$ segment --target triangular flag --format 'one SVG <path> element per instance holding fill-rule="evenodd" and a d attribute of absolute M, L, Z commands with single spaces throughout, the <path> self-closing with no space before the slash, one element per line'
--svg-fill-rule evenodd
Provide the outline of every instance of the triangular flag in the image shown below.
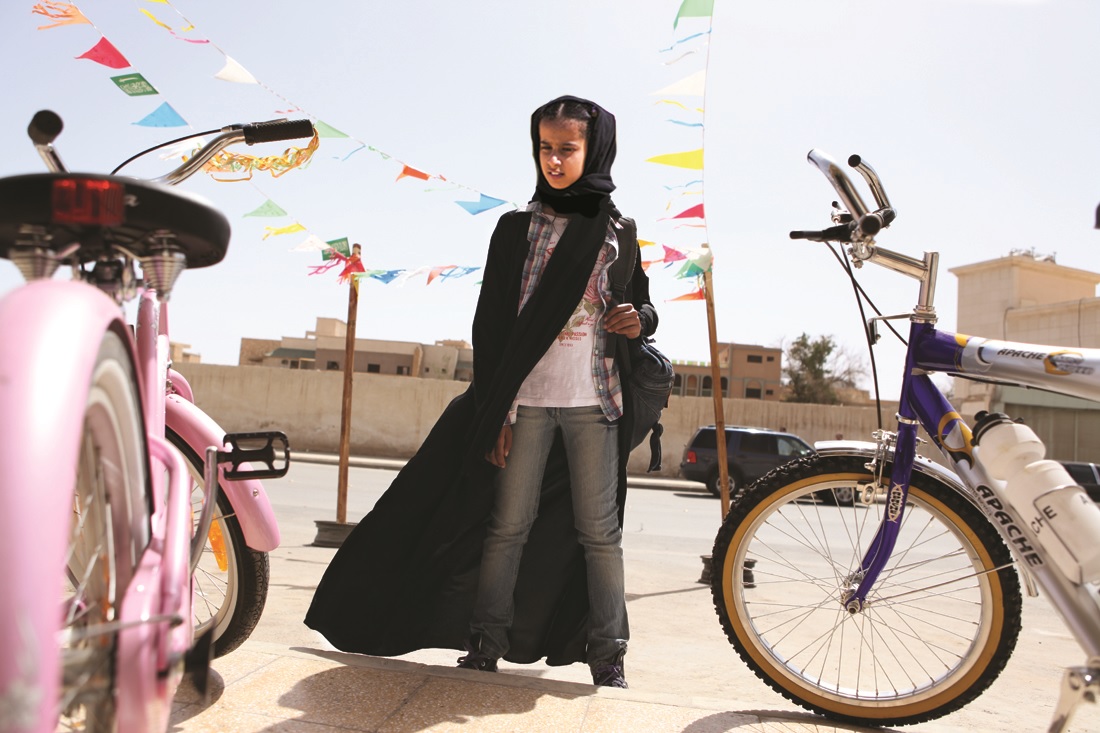
<path fill-rule="evenodd" d="M 677 153 L 664 154 L 646 159 L 646 162 L 651 162 L 671 166 L 697 170 L 703 170 L 703 149 L 701 148 L 696 150 Z"/>
<path fill-rule="evenodd" d="M 700 203 L 688 209 L 673 217 L 673 219 L 696 218 L 705 218 L 704 211 L 704 204 Z"/>
<path fill-rule="evenodd" d="M 76 58 L 81 59 L 87 59 L 111 68 L 120 69 L 129 67 L 130 63 L 126 59 L 104 36 L 100 41 L 90 49 Z"/>
<path fill-rule="evenodd" d="M 404 268 L 394 270 L 374 270 L 368 271 L 364 274 L 369 277 L 379 280 L 385 284 L 388 284 L 405 272 Z"/>
<path fill-rule="evenodd" d="M 662 261 L 666 263 L 671 263 L 677 261 L 686 260 L 686 255 L 682 252 L 666 245 L 662 245 L 665 252 L 664 258 Z"/>
<path fill-rule="evenodd" d="M 288 213 L 269 198 L 265 203 L 243 216 L 247 217 L 251 216 L 260 217 L 273 217 L 286 216 Z"/>
<path fill-rule="evenodd" d="M 476 215 L 501 205 L 506 201 L 488 196 L 482 193 L 478 201 L 474 202 L 464 201 L 455 202 L 471 214 Z"/>
<path fill-rule="evenodd" d="M 640 247 L 654 246 L 657 244 L 652 241 L 639 239 L 638 243 Z"/>
<path fill-rule="evenodd" d="M 144 8 L 139 8 L 139 11 L 145 15 L 157 25 L 161 27 L 170 31 L 172 30 L 171 26 L 170 26 L 159 20 L 148 10 Z"/>
<path fill-rule="evenodd" d="M 398 286 L 402 286 L 411 279 L 420 275 L 425 274 L 430 272 L 432 268 L 428 266 L 422 266 L 412 270 L 405 270 L 394 280 Z"/>
<path fill-rule="evenodd" d="M 395 180 L 399 180 L 405 177 L 411 177 L 426 181 L 431 179 L 431 175 L 415 169 L 407 165 L 403 165 L 403 168 L 401 172 Z"/>
<path fill-rule="evenodd" d="M 662 96 L 705 96 L 705 90 L 706 70 L 702 69 L 691 75 L 652 94 Z"/>
<path fill-rule="evenodd" d="M 141 120 L 131 124 L 150 127 L 173 127 L 186 126 L 187 122 L 166 102 L 161 104 L 158 108 Z"/>
<path fill-rule="evenodd" d="M 683 0 L 680 8 L 674 21 L 674 29 L 676 28 L 681 18 L 690 17 L 708 17 L 713 15 L 713 8 L 714 0 Z"/>
<path fill-rule="evenodd" d="M 215 78 L 229 82 L 251 84 L 258 84 L 258 80 L 249 72 L 235 60 L 230 57 L 226 56 L 226 63 L 221 70 L 214 75 Z"/>
<path fill-rule="evenodd" d="M 684 301 L 705 300 L 705 294 L 702 288 L 700 288 L 695 291 L 675 298 L 670 299 L 665 302 L 680 301 Z"/>
<path fill-rule="evenodd" d="M 475 272 L 482 268 L 478 267 L 455 267 L 441 274 L 441 280 L 446 280 L 454 278 L 460 278 Z"/>
<path fill-rule="evenodd" d="M 315 129 L 321 138 L 346 138 L 350 136 L 334 128 L 321 120 L 317 120 L 314 124 Z"/>

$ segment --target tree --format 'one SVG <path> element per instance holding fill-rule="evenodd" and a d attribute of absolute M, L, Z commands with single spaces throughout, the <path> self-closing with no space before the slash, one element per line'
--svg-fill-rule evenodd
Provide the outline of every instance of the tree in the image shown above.
<path fill-rule="evenodd" d="M 782 370 L 787 379 L 788 392 L 785 400 L 791 402 L 825 404 L 837 404 L 841 402 L 835 389 L 855 387 L 863 371 L 853 358 L 837 345 L 831 336 L 821 336 L 813 340 L 804 332 L 786 350 L 786 367 Z"/>

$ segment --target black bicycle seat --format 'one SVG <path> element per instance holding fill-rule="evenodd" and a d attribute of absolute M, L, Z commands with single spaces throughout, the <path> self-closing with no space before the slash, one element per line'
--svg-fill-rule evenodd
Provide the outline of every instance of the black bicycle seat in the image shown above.
<path fill-rule="evenodd" d="M 230 238 L 230 224 L 223 214 L 203 198 L 165 185 L 119 176 L 77 173 L 43 173 L 0 178 L 0 257 L 8 258 L 12 245 L 29 242 L 29 232 L 36 232 L 41 244 L 57 252 L 77 242 L 82 246 L 72 255 L 82 263 L 92 262 L 116 245 L 124 248 L 139 258 L 149 256 L 152 247 L 160 245 L 167 233 L 174 247 L 185 254 L 189 270 L 213 265 L 223 260 Z M 106 192 L 92 206 L 86 206 L 92 190 Z"/>

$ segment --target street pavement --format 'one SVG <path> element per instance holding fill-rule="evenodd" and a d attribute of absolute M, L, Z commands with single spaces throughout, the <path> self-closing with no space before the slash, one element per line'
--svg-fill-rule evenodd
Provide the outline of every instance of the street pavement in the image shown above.
<path fill-rule="evenodd" d="M 316 585 L 336 549 L 314 546 L 318 521 L 335 520 L 337 472 L 335 457 L 295 454 L 288 477 L 265 483 L 282 530 L 282 545 L 271 553 L 271 585 L 264 615 L 248 642 L 214 663 L 205 700 L 186 681 L 175 698 L 171 730 L 177 733 L 278 731 L 294 733 L 453 731 L 541 731 L 591 733 L 606 731 L 708 733 L 817 733 L 873 730 L 835 723 L 805 711 L 772 691 L 742 663 L 722 633 L 707 585 L 698 582 L 720 520 L 719 502 L 694 483 L 632 478 L 623 537 L 631 637 L 626 663 L 629 690 L 593 687 L 586 666 L 502 665 L 498 674 L 455 669 L 456 650 L 423 650 L 395 659 L 340 653 L 302 622 Z M 1043 731 L 1049 726 L 1064 666 L 1085 661 L 1077 646 L 1043 598 L 1025 598 L 1023 631 L 1015 653 L 999 679 L 976 701 L 946 718 L 901 729 L 915 733 L 958 731 Z M 349 522 L 362 516 L 386 487 L 401 462 L 352 459 L 347 497 Z M 1069 731 L 1100 731 L 1100 710 L 1083 704 Z"/>

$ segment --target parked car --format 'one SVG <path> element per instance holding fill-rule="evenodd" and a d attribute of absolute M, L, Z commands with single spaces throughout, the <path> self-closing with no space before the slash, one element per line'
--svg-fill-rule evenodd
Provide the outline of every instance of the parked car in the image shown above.
<path fill-rule="evenodd" d="M 813 448 L 796 435 L 760 428 L 726 426 L 727 461 L 730 481 L 730 495 L 734 494 L 738 487 L 756 480 L 772 469 L 798 457 L 813 453 Z M 685 479 L 703 482 L 709 491 L 716 496 L 720 495 L 720 483 L 717 456 L 716 428 L 712 425 L 699 428 L 685 448 L 680 466 L 680 475 Z M 852 496 L 840 497 L 840 503 L 851 503 Z M 824 501 L 835 498 L 831 493 L 829 497 L 819 496 Z"/>
<path fill-rule="evenodd" d="M 1060 461 L 1061 465 L 1065 467 L 1070 476 L 1078 485 L 1082 487 L 1093 501 L 1100 501 L 1100 467 L 1093 463 L 1087 462 L 1076 462 Z"/>

